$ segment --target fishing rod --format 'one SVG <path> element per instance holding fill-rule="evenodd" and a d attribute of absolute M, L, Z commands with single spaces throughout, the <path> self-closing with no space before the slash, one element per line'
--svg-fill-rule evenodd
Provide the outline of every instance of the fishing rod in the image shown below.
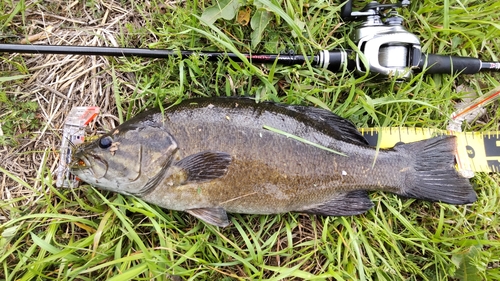
<path fill-rule="evenodd" d="M 235 53 L 218 52 L 177 50 L 159 49 L 130 48 L 108 47 L 78 46 L 72 46 L 64 45 L 60 46 L 50 45 L 35 45 L 13 44 L 0 44 L 0 52 L 15 53 L 55 54 L 78 55 L 92 55 L 122 57 L 130 57 L 134 56 L 138 57 L 161 58 L 165 58 L 179 56 L 182 58 L 188 58 L 194 55 L 205 58 L 209 61 L 217 61 L 223 59 L 230 59 L 236 62 L 242 62 L 241 58 Z M 343 70 L 344 65 L 349 70 L 354 70 L 354 61 L 348 59 L 348 55 L 353 51 L 348 50 L 328 51 L 324 50 L 317 55 L 308 58 L 312 63 L 313 66 L 328 69 L 335 72 Z M 288 65 L 294 65 L 306 63 L 306 56 L 300 55 L 291 52 L 283 54 L 241 54 L 252 63 L 274 63 L 276 60 L 279 64 Z"/>
<path fill-rule="evenodd" d="M 400 80 L 407 80 L 415 73 L 424 71 L 428 74 L 474 74 L 483 71 L 500 71 L 500 62 L 484 62 L 477 58 L 431 54 L 422 54 L 420 41 L 417 36 L 409 32 L 402 26 L 403 20 L 396 8 L 405 8 L 410 4 L 410 0 L 401 0 L 397 3 L 383 4 L 373 1 L 369 3 L 359 11 L 352 11 L 352 0 L 348 0 L 341 9 L 341 17 L 346 21 L 360 21 L 361 25 L 356 30 L 352 38 L 357 47 L 357 52 L 345 49 L 329 50 L 323 50 L 314 56 L 301 55 L 293 53 L 277 54 L 241 54 L 252 63 L 277 63 L 285 65 L 305 64 L 308 60 L 312 66 L 327 69 L 334 72 L 346 71 L 355 71 L 361 75 L 374 75 L 378 77 Z M 123 57 L 137 57 L 160 58 L 176 57 L 188 58 L 195 55 L 211 61 L 225 60 L 229 59 L 236 62 L 242 62 L 241 58 L 235 53 L 200 51 L 106 47 L 38 45 L 8 44 L 0 44 L 0 52 L 15 53 L 85 55 L 93 55 Z"/>

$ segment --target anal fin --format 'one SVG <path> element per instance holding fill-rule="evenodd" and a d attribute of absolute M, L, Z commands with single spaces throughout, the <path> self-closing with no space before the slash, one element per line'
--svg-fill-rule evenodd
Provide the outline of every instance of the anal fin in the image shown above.
<path fill-rule="evenodd" d="M 373 207 L 373 202 L 369 198 L 366 191 L 353 191 L 349 192 L 343 193 L 331 200 L 317 205 L 311 208 L 303 210 L 299 210 L 302 212 L 321 215 L 326 216 L 347 216 L 356 215 L 364 213 Z"/>
<path fill-rule="evenodd" d="M 185 211 L 188 212 L 188 213 L 206 222 L 207 223 L 221 227 L 225 227 L 225 226 L 229 225 L 229 220 L 226 212 L 223 208 L 219 207 L 217 208 L 203 208 L 189 209 Z"/>

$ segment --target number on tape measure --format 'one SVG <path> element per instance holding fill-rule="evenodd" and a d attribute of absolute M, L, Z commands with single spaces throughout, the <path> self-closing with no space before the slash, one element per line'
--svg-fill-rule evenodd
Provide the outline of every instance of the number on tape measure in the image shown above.
<path fill-rule="evenodd" d="M 399 143 L 405 143 L 418 141 L 440 135 L 455 135 L 457 138 L 457 154 L 460 168 L 470 170 L 474 172 L 500 172 L 500 132 L 461 132 L 421 128 L 395 127 L 383 128 L 361 128 L 359 129 L 370 145 L 375 146 L 380 142 L 380 148 L 389 148 L 394 146 Z"/>

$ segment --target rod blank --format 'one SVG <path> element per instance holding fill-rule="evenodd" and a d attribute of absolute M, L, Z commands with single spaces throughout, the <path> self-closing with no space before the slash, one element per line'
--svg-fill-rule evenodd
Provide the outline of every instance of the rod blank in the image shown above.
<path fill-rule="evenodd" d="M 193 55 L 197 55 L 210 61 L 214 61 L 230 59 L 236 62 L 241 62 L 240 57 L 234 53 L 201 51 L 172 50 L 166 49 L 125 48 L 117 47 L 78 46 L 58 45 L 35 45 L 13 44 L 0 44 L 0 52 L 13 53 L 48 54 L 82 55 L 97 56 L 130 57 L 164 58 L 175 57 L 187 58 Z M 287 54 L 241 54 L 245 57 L 252 63 L 272 63 L 276 62 L 285 65 L 291 65 L 304 64 L 308 59 L 313 66 L 327 69 L 336 72 L 341 71 L 345 69 L 349 71 L 355 70 L 356 62 L 349 58 L 352 51 L 348 50 L 339 50 L 327 51 L 325 50 L 316 55 L 308 57 L 291 53 Z M 427 67 L 426 73 L 433 74 L 445 74 L 456 73 L 473 74 L 482 71 L 500 71 L 500 62 L 483 62 L 476 58 L 435 55 L 433 54 L 422 54 L 422 59 L 419 65 L 420 71 Z"/>

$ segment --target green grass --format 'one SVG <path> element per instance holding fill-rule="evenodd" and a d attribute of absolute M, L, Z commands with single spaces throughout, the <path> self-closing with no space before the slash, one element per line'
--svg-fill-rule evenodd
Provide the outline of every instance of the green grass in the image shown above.
<path fill-rule="evenodd" d="M 201 58 L 179 59 L 107 58 L 102 66 L 72 88 L 49 78 L 61 76 L 80 61 L 50 65 L 49 56 L 19 56 L 3 55 L 1 59 L 0 100 L 0 150 L 3 160 L 0 165 L 0 280 L 260 280 L 500 280 L 500 176 L 496 174 L 478 174 L 471 180 L 480 198 L 471 206 L 456 206 L 418 201 L 376 192 L 371 194 L 375 207 L 364 215 L 343 218 L 293 214 L 261 216 L 235 214 L 231 216 L 232 225 L 224 229 L 210 226 L 184 213 L 162 209 L 135 198 L 99 191 L 87 185 L 74 189 L 57 189 L 53 178 L 62 121 L 72 105 L 100 105 L 105 114 L 92 129 L 109 129 L 115 118 L 122 121 L 147 108 L 192 97 L 242 95 L 286 103 L 325 107 L 363 127 L 392 126 L 445 128 L 448 117 L 465 94 L 456 91 L 459 86 L 467 86 L 481 95 L 497 86 L 500 75 L 489 73 L 453 77 L 445 75 L 418 75 L 406 83 L 381 83 L 370 78 L 326 71 L 308 66 L 254 65 L 247 63 L 207 62 Z M 74 44 L 94 38 L 101 44 L 112 44 L 111 37 L 120 46 L 242 52 L 265 52 L 276 53 L 294 50 L 299 53 L 314 54 L 319 50 L 349 46 L 349 37 L 357 23 L 343 23 L 339 17 L 339 3 L 334 1 L 242 1 L 241 9 L 249 7 L 254 15 L 261 2 L 272 16 L 260 43 L 252 47 L 252 28 L 231 20 L 220 19 L 208 26 L 200 23 L 200 16 L 213 2 L 187 1 L 182 4 L 153 0 L 148 3 L 122 1 L 123 8 L 93 0 L 69 9 L 42 1 L 13 3 L 6 1 L 0 3 L 0 41 L 11 42 L 42 31 L 42 10 L 46 22 L 57 26 L 56 38 L 73 38 Z M 499 3 L 495 1 L 423 1 L 413 1 L 410 9 L 403 11 L 407 28 L 421 38 L 424 52 L 480 57 L 485 60 L 497 60 L 500 53 Z M 463 128 L 468 131 L 499 131 L 500 115 L 497 104 L 487 108 L 487 114 Z M 71 99 L 61 99 L 51 91 L 42 91 L 41 83 L 65 94 L 72 89 Z M 63 21 L 49 15 L 58 15 L 74 21 Z M 119 17 L 121 24 L 110 24 Z M 90 22 L 91 29 L 80 22 Z"/>

